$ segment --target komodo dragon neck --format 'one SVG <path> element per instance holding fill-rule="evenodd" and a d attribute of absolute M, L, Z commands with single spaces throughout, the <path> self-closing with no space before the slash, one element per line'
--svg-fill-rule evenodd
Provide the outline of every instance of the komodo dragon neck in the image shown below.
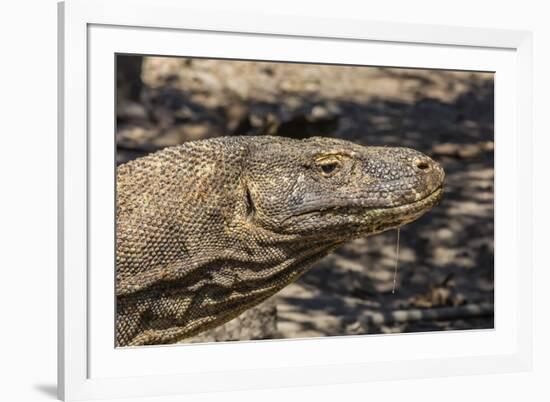
<path fill-rule="evenodd" d="M 117 235 L 116 284 L 117 302 L 116 345 L 121 346 L 172 343 L 225 323 L 249 308 L 266 299 L 299 277 L 316 261 L 345 241 L 401 226 L 419 217 L 436 204 L 440 197 L 444 174 L 439 165 L 418 152 L 403 148 L 364 147 L 346 141 L 317 137 L 301 141 L 267 136 L 263 137 L 228 137 L 192 142 L 155 153 L 120 166 L 117 172 Z"/>

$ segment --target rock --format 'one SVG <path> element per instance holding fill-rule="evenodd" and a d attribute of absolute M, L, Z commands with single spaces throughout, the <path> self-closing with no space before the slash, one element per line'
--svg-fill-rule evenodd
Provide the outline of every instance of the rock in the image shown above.
<path fill-rule="evenodd" d="M 128 101 L 120 102 L 117 106 L 117 117 L 119 120 L 140 121 L 148 121 L 148 113 L 145 107 L 141 104 L 136 102 Z"/>
<path fill-rule="evenodd" d="M 197 343 L 221 341 L 251 340 L 266 339 L 271 339 L 276 337 L 277 325 L 277 308 L 274 299 L 269 299 L 259 305 L 248 310 L 236 318 L 221 326 L 205 332 L 194 337 L 183 340 L 181 343 Z"/>

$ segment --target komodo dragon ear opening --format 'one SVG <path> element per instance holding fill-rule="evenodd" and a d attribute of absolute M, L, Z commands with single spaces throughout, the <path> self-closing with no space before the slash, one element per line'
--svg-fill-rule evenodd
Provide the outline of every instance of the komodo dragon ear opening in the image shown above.
<path fill-rule="evenodd" d="M 250 192 L 249 188 L 246 184 L 245 187 L 245 215 L 247 220 L 250 221 L 254 220 L 255 214 L 256 214 L 256 210 L 255 205 Z"/>

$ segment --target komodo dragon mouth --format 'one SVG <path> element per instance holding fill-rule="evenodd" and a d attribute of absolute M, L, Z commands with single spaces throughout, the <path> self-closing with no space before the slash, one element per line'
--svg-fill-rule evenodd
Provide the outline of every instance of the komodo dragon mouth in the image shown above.
<path fill-rule="evenodd" d="M 375 208 L 366 212 L 367 218 L 372 219 L 376 216 L 381 223 L 380 227 L 375 229 L 373 233 L 378 233 L 378 229 L 383 230 L 393 229 L 414 221 L 439 203 L 443 195 L 443 186 L 441 185 L 428 195 L 420 200 L 398 206 Z"/>
<path fill-rule="evenodd" d="M 381 222 L 380 230 L 384 231 L 401 226 L 413 221 L 438 204 L 443 195 L 443 184 L 431 193 L 419 200 L 395 206 L 373 207 L 353 207 L 343 208 L 338 206 L 333 208 L 329 207 L 321 210 L 313 210 L 300 213 L 287 218 L 282 223 L 287 223 L 293 220 L 301 220 L 308 218 L 332 215 L 345 215 L 364 216 L 365 220 L 373 223 L 377 217 Z M 378 232 L 376 229 L 372 234 Z"/>
<path fill-rule="evenodd" d="M 221 325 L 268 298 L 298 278 L 316 262 L 344 242 L 402 226 L 420 217 L 436 205 L 443 193 L 444 171 L 436 162 L 420 152 L 407 148 L 367 147 L 334 138 L 314 137 L 302 140 L 265 136 L 249 137 L 227 137 L 191 142 L 168 148 L 119 166 L 117 170 L 116 251 L 116 346 L 129 346 L 174 343 Z"/>

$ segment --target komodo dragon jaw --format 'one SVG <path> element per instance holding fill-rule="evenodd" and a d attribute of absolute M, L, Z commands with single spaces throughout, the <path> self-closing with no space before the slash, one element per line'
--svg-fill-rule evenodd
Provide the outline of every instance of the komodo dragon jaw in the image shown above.
<path fill-rule="evenodd" d="M 173 343 L 220 325 L 271 296 L 303 274 L 311 265 L 343 242 L 398 227 L 417 219 L 437 204 L 443 193 L 444 172 L 438 164 L 419 152 L 406 148 L 366 147 L 342 140 L 320 137 L 297 140 L 279 137 L 228 137 L 192 142 L 155 153 L 120 166 L 117 171 L 117 251 L 116 282 L 117 304 L 116 345 L 121 346 Z"/>

